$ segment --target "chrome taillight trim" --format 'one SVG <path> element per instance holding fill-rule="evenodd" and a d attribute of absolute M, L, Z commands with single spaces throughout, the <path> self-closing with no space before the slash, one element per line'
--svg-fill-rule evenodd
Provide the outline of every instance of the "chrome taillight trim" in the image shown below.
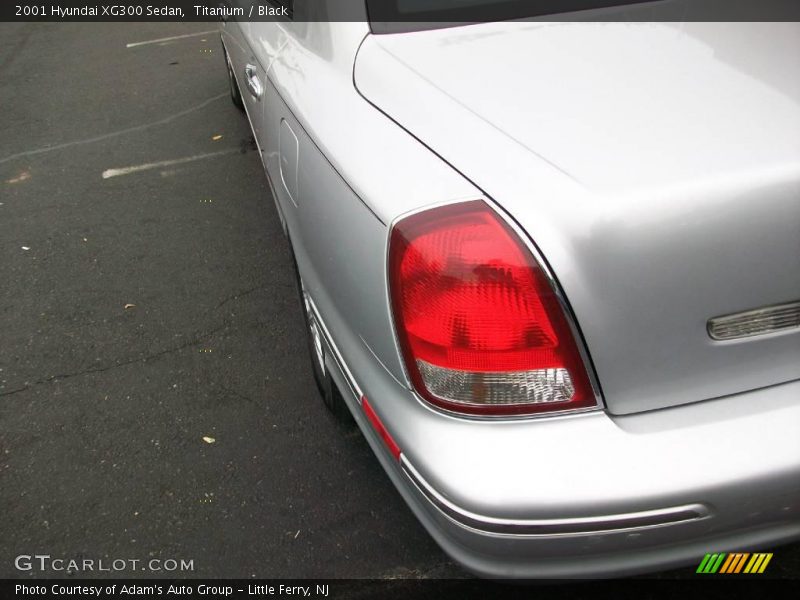
<path fill-rule="evenodd" d="M 781 332 L 800 327 L 800 300 L 741 312 L 713 318 L 708 321 L 707 330 L 710 337 L 715 340 L 724 341 Z"/>

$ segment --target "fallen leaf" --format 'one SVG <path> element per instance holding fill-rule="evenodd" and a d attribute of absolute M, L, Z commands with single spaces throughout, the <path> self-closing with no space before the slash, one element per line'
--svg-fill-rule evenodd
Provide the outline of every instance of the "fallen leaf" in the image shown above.
<path fill-rule="evenodd" d="M 31 178 L 30 172 L 24 171 L 16 177 L 7 180 L 6 183 L 10 184 L 14 184 L 26 181 Z"/>
<path fill-rule="evenodd" d="M 212 444 L 216 442 L 215 438 L 207 436 L 203 436 L 203 441 L 209 444 Z"/>
<path fill-rule="evenodd" d="M 223 136 L 221 135 L 215 135 L 210 138 L 214 141 L 218 141 L 218 140 L 222 139 Z"/>
<path fill-rule="evenodd" d="M 124 305 L 124 309 L 128 309 L 136 307 L 136 305 L 134 304 L 128 303 Z"/>

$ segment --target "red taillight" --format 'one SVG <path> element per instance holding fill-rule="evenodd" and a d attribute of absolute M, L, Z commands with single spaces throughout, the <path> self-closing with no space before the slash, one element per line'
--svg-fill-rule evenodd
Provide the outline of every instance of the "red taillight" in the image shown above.
<path fill-rule="evenodd" d="M 546 274 L 514 231 L 483 201 L 473 201 L 439 207 L 409 216 L 395 224 L 391 233 L 389 253 L 390 293 L 397 333 L 409 374 L 418 393 L 430 402 L 445 409 L 469 414 L 522 414 L 593 407 L 596 400 L 567 321 Z"/>

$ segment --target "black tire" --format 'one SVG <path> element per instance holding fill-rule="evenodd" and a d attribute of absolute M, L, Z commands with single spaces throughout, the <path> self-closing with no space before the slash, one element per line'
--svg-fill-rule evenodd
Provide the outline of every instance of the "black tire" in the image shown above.
<path fill-rule="evenodd" d="M 292 256 L 296 285 L 300 300 L 302 309 L 309 355 L 311 360 L 314 379 L 323 401 L 327 409 L 339 423 L 353 423 L 353 417 L 346 403 L 325 364 L 325 355 L 326 349 L 321 328 L 317 322 L 302 283 L 294 256 Z"/>
<path fill-rule="evenodd" d="M 230 93 L 233 104 L 240 110 L 244 111 L 244 106 L 242 98 L 229 56 L 223 43 L 223 52 L 226 64 L 228 75 Z"/>

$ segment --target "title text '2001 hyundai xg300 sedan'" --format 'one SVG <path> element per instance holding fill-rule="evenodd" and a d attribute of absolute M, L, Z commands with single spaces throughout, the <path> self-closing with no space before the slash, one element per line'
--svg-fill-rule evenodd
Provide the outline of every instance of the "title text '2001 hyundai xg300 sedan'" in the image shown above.
<path fill-rule="evenodd" d="M 221 29 L 233 100 L 245 107 L 297 266 L 315 376 L 330 409 L 353 415 L 392 481 L 427 530 L 450 556 L 473 572 L 488 577 L 590 577 L 645 572 L 698 561 L 707 551 L 758 550 L 800 537 L 800 27 L 797 23 L 593 22 L 526 20 L 465 25 L 370 22 L 367 1 L 360 22 L 300 20 L 305 1 L 294 0 L 292 17 L 271 22 L 224 22 Z M 314 2 L 313 10 L 335 11 L 342 2 Z M 626 15 L 653 3 L 626 4 Z"/>

